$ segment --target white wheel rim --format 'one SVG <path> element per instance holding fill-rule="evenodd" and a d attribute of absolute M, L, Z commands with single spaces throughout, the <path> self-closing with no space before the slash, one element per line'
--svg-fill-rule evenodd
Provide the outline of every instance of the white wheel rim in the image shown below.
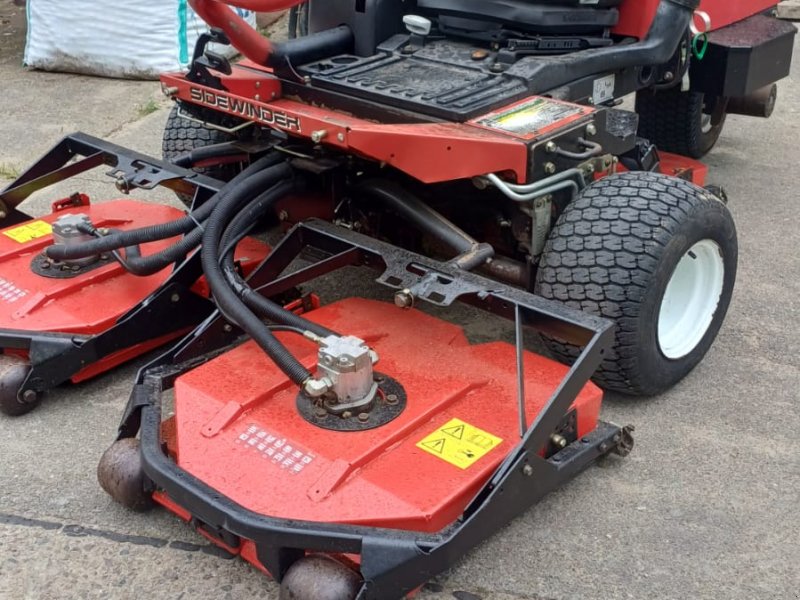
<path fill-rule="evenodd" d="M 713 119 L 712 115 L 703 113 L 701 120 L 701 132 L 705 134 L 709 133 L 713 127 Z"/>
<path fill-rule="evenodd" d="M 679 359 L 691 353 L 703 339 L 711 324 L 720 302 L 724 283 L 724 263 L 720 246 L 714 241 L 708 239 L 698 242 L 692 246 L 681 259 L 673 272 L 662 299 L 658 320 L 658 341 L 661 352 L 669 359 Z"/>

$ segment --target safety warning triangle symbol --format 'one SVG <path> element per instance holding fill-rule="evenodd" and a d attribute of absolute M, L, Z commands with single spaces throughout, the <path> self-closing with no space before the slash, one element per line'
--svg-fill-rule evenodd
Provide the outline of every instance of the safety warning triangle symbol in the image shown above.
<path fill-rule="evenodd" d="M 422 445 L 432 451 L 437 453 L 442 454 L 444 449 L 445 439 L 443 438 L 441 439 L 432 440 L 423 442 Z"/>
<path fill-rule="evenodd" d="M 463 424 L 452 427 L 441 429 L 442 432 L 455 438 L 461 440 L 463 436 L 465 428 Z"/>

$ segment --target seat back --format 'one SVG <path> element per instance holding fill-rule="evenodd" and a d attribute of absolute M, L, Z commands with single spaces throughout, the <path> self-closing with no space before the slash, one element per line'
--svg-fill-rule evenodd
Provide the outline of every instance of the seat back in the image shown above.
<path fill-rule="evenodd" d="M 595 33 L 615 26 L 619 18 L 617 7 L 623 0 L 600 0 L 591 4 L 577 0 L 418 0 L 418 8 L 422 14 L 436 18 L 439 22 L 441 28 L 471 31 L 482 31 L 503 28 L 537 34 L 578 34 Z"/>

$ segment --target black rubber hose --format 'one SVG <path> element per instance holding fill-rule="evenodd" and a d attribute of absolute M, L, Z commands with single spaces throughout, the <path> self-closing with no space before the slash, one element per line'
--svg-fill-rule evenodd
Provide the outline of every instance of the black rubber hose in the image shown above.
<path fill-rule="evenodd" d="M 281 344 L 269 329 L 244 303 L 229 285 L 218 263 L 221 240 L 238 207 L 236 202 L 227 197 L 217 207 L 206 223 L 206 228 L 202 240 L 201 255 L 204 273 L 216 303 L 222 313 L 230 318 L 249 335 L 274 362 L 294 383 L 301 385 L 313 375 Z M 275 185 L 278 181 L 292 179 L 292 169 L 285 163 L 267 169 L 253 176 L 249 181 L 255 183 L 262 189 L 273 185 L 270 196 L 277 200 L 291 190 L 293 183 L 286 181 Z"/>
<path fill-rule="evenodd" d="M 203 229 L 197 227 L 177 243 L 155 254 L 143 258 L 138 245 L 125 248 L 125 258 L 123 259 L 118 252 L 114 252 L 115 258 L 131 273 L 137 276 L 149 276 L 158 272 L 182 259 L 199 245 L 202 239 Z M 237 205 L 239 206 L 255 193 L 250 186 L 241 185 L 235 193 L 239 199 Z M 92 233 L 97 234 L 95 229 Z"/>
<path fill-rule="evenodd" d="M 177 243 L 155 254 L 142 257 L 138 245 L 132 247 L 137 249 L 135 256 L 131 256 L 130 247 L 125 248 L 125 261 L 123 265 L 130 274 L 142 277 L 150 276 L 181 260 L 198 246 L 202 238 L 202 230 L 198 228 L 185 236 Z"/>
<path fill-rule="evenodd" d="M 169 161 L 173 164 L 185 168 L 191 168 L 201 162 L 208 160 L 240 155 L 244 153 L 237 142 L 222 142 L 222 143 L 199 147 L 184 153 Z"/>
<path fill-rule="evenodd" d="M 220 243 L 223 250 L 220 254 L 220 261 L 223 272 L 231 287 L 234 291 L 250 309 L 274 322 L 309 331 L 323 337 L 339 334 L 323 326 L 308 320 L 287 310 L 280 305 L 265 297 L 252 288 L 240 275 L 235 265 L 234 252 L 236 243 L 245 236 L 252 223 L 256 222 L 279 198 L 274 196 L 269 190 L 251 202 L 234 217 L 227 226 Z"/>
<path fill-rule="evenodd" d="M 274 43 L 272 52 L 267 60 L 267 66 L 278 67 L 289 64 L 299 66 L 329 57 L 347 53 L 353 50 L 355 36 L 349 26 L 341 25 L 337 27 L 312 34 L 294 38 L 282 43 Z"/>
<path fill-rule="evenodd" d="M 82 258 L 122 248 L 165 239 L 188 233 L 209 217 L 214 208 L 221 198 L 232 193 L 252 175 L 283 160 L 283 155 L 271 154 L 258 160 L 245 169 L 224 186 L 213 197 L 187 216 L 166 223 L 123 231 L 78 245 L 72 246 L 54 245 L 47 248 L 45 252 L 50 259 L 58 261 Z"/>

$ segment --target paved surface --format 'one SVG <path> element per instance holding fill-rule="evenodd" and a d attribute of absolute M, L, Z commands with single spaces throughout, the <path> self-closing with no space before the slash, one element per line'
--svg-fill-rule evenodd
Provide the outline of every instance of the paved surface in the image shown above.
<path fill-rule="evenodd" d="M 800 128 L 800 72 L 782 85 L 782 101 L 772 121 L 731 118 L 722 139 L 709 160 L 712 181 L 725 183 L 740 230 L 741 257 L 739 282 L 726 326 L 705 362 L 677 388 L 660 397 L 638 402 L 610 396 L 604 410 L 605 419 L 637 425 L 637 448 L 627 461 L 613 460 L 590 470 L 537 506 L 432 584 L 422 595 L 425 599 L 600 599 L 617 598 L 800 599 L 800 452 L 796 442 L 800 421 L 797 405 L 800 385 L 800 274 L 796 174 Z M 94 469 L 115 428 L 136 367 L 130 365 L 87 384 L 57 389 L 36 412 L 15 421 L 0 416 L 0 598 L 209 598 L 277 598 L 276 586 L 240 561 L 223 558 L 200 537 L 162 511 L 136 516 L 113 504 L 96 484 Z M 21 168 L 66 133 L 78 128 L 149 153 L 157 153 L 167 106 L 147 115 L 138 108 L 159 97 L 156 83 L 110 81 L 75 76 L 26 72 L 21 66 L 21 23 L 10 0 L 0 0 L 0 163 Z M 101 186 L 102 174 L 93 174 L 79 182 L 99 199 L 113 197 L 113 187 Z M 497 324 L 471 321 L 470 331 L 478 338 L 493 334 Z M 33 214 L 43 213 L 55 193 L 35 198 L 27 207 Z M 324 286 L 326 300 L 349 291 L 341 282 Z M 379 297 L 384 291 L 366 286 L 363 293 Z"/>

